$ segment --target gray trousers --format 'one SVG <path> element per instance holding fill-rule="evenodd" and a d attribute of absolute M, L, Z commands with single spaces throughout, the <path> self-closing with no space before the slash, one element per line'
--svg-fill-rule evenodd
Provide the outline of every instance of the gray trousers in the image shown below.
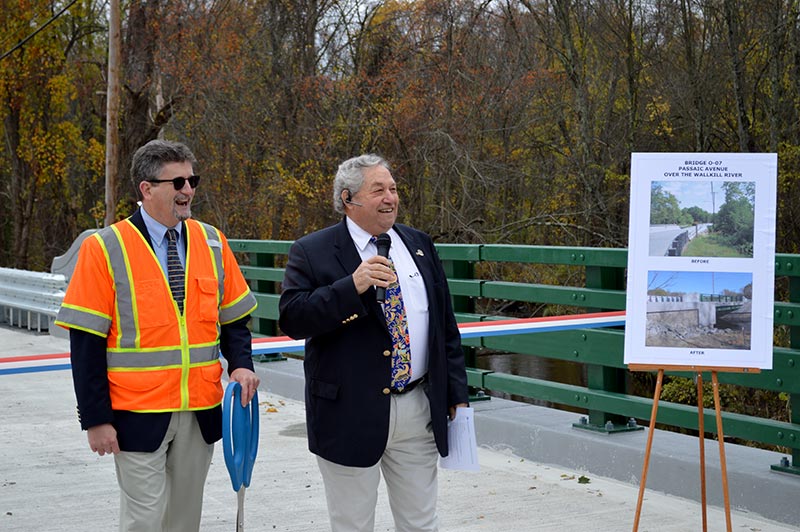
<path fill-rule="evenodd" d="M 438 530 L 436 509 L 437 493 L 438 453 L 433 436 L 429 403 L 423 388 L 419 386 L 407 394 L 391 396 L 390 423 L 387 446 L 379 462 L 373 466 L 364 468 L 343 466 L 317 457 L 324 484 L 332 532 L 373 532 L 379 482 L 382 473 L 386 483 L 389 501 L 397 532 L 434 532 Z"/>
<path fill-rule="evenodd" d="M 194 412 L 174 412 L 164 439 L 160 447 L 152 453 L 138 452 L 121 452 L 115 456 L 115 467 L 120 490 L 120 532 L 199 532 L 204 486 L 215 446 L 205 443 Z"/>

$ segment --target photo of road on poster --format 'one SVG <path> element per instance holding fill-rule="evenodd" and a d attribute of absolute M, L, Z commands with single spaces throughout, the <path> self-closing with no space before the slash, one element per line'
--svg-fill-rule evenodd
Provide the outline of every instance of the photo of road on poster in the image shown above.
<path fill-rule="evenodd" d="M 662 367 L 673 366 L 751 368 L 768 369 L 772 367 L 777 154 L 716 153 L 708 154 L 680 153 L 633 153 L 631 160 L 631 185 L 626 306 L 625 363 Z"/>
<path fill-rule="evenodd" d="M 653 181 L 651 185 L 650 208 L 650 256 L 701 256 L 749 258 L 753 256 L 753 238 L 755 207 L 755 182 L 719 181 L 701 182 L 693 181 Z"/>

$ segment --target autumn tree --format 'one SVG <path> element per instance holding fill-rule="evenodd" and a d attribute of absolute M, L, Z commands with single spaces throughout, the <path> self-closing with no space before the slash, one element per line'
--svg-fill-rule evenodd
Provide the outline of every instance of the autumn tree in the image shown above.
<path fill-rule="evenodd" d="M 0 177 L 2 200 L 0 224 L 2 262 L 18 268 L 42 269 L 48 265 L 47 258 L 63 251 L 64 240 L 73 238 L 77 230 L 95 226 L 94 202 L 86 200 L 83 189 L 96 190 L 102 169 L 102 147 L 96 140 L 103 137 L 97 112 L 97 59 L 102 56 L 102 41 L 97 41 L 97 34 L 104 29 L 95 22 L 102 5 L 87 1 L 74 4 L 68 14 L 54 18 L 67 2 L 54 2 L 45 7 L 38 3 L 6 2 L 0 13 L 0 23 L 5 47 L 24 41 L 0 61 L 0 113 L 5 141 L 0 163 Z M 32 28 L 48 24 L 47 32 L 31 37 Z"/>
<path fill-rule="evenodd" d="M 251 2 L 138 0 L 125 3 L 117 217 L 132 213 L 136 194 L 128 177 L 132 151 L 159 135 L 188 143 L 198 156 L 202 184 L 196 195 L 195 215 L 221 227 L 230 237 L 293 239 L 338 220 L 331 207 L 331 181 L 339 162 L 360 152 L 379 152 L 393 163 L 403 202 L 399 218 L 431 233 L 439 241 L 626 247 L 630 153 L 653 151 L 681 152 L 777 151 L 779 155 L 778 250 L 796 251 L 800 227 L 796 197 L 800 189 L 800 30 L 797 1 L 715 0 L 501 0 L 256 0 Z M 6 2 L 0 11 L 1 49 L 7 51 L 41 25 L 43 30 L 0 61 L 0 114 L 5 142 L 0 158 L 0 262 L 43 269 L 85 228 L 99 226 L 102 215 L 106 15 L 103 2 L 84 0 L 76 2 Z"/>

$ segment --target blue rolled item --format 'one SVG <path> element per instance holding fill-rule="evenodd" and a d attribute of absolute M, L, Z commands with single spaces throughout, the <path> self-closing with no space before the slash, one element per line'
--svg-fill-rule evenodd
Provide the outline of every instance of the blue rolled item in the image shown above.
<path fill-rule="evenodd" d="M 241 385 L 237 382 L 229 382 L 224 395 L 222 416 L 223 430 L 223 450 L 225 462 L 231 478 L 233 490 L 238 492 L 241 487 L 249 488 L 253 467 L 258 449 L 259 429 L 258 392 L 255 392 L 250 403 L 244 408 L 241 404 Z"/>

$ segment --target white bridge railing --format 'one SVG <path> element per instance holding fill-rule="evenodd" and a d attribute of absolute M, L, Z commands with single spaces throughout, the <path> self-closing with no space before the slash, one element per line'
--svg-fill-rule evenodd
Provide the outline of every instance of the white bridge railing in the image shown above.
<path fill-rule="evenodd" d="M 6 268 L 0 268 L 0 322 L 21 328 L 34 329 L 38 331 L 49 330 L 62 302 L 67 285 L 67 281 L 65 275 Z"/>

